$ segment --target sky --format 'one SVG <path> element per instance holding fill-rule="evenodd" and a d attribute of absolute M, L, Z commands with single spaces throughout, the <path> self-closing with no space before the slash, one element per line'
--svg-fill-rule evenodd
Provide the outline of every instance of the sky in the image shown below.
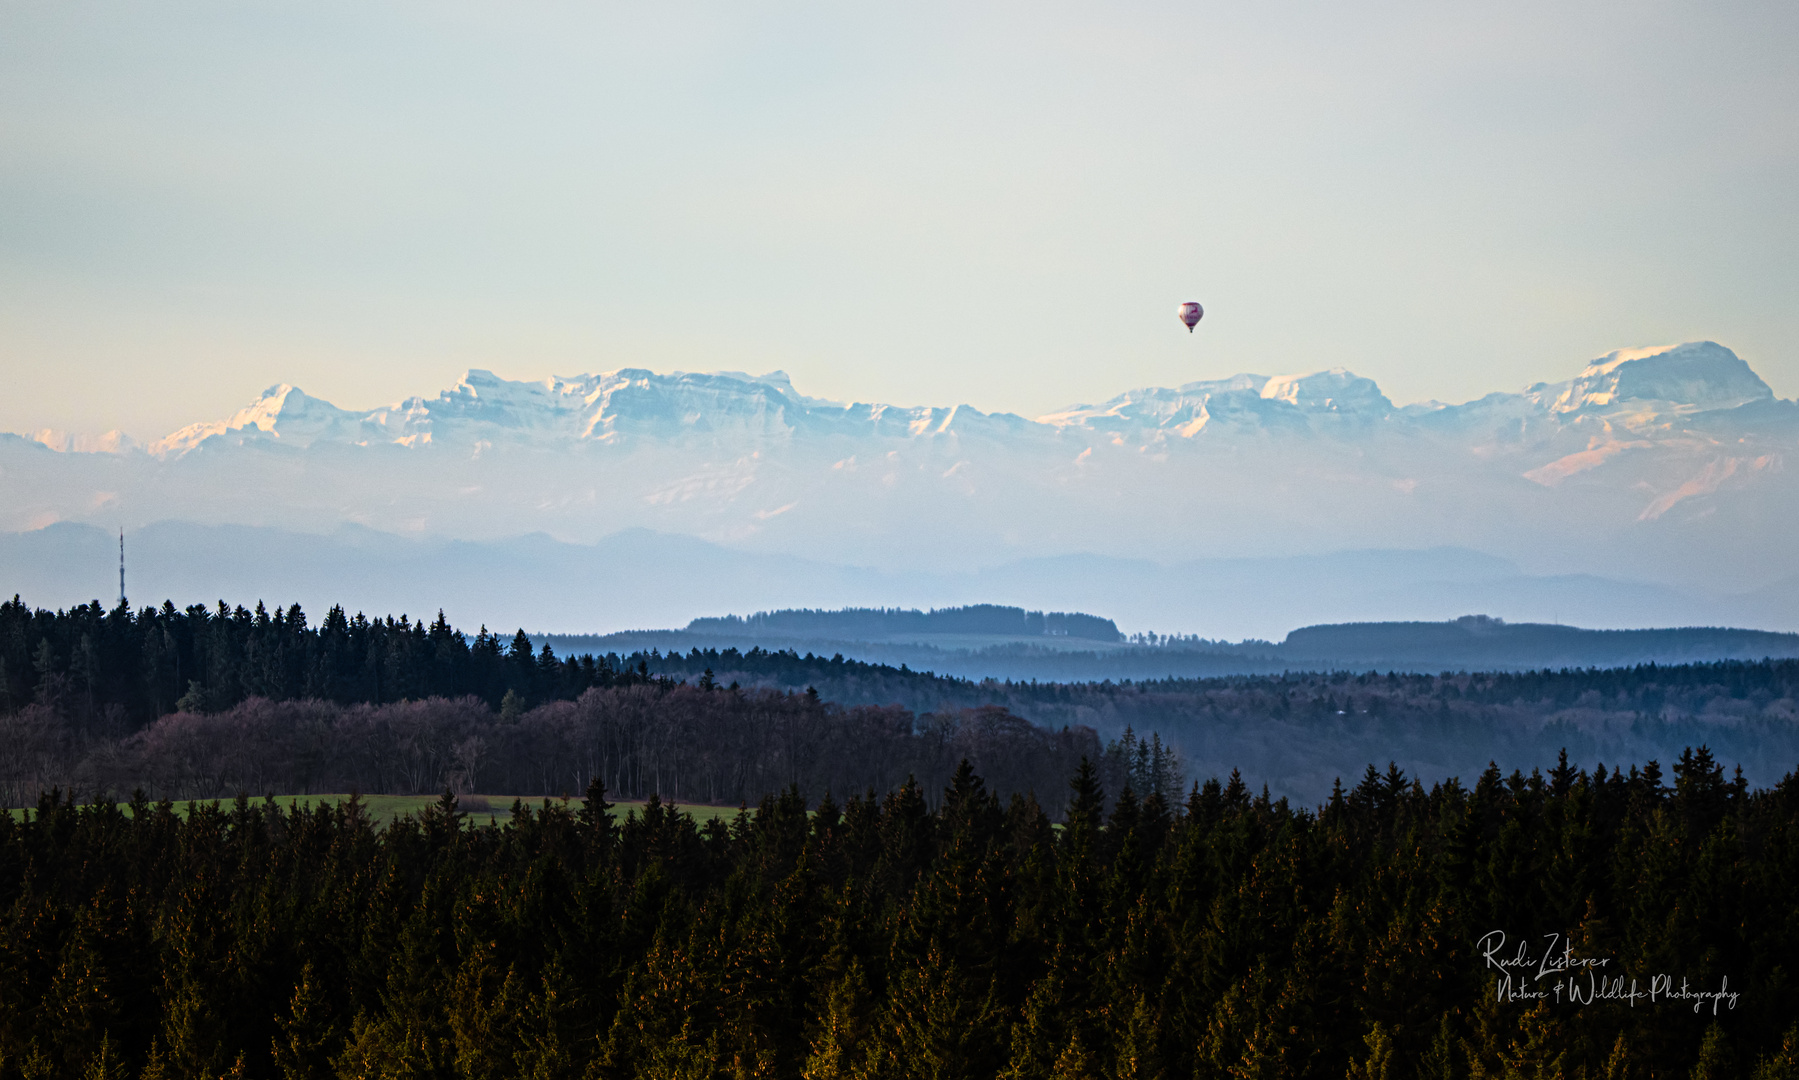
<path fill-rule="evenodd" d="M 222 418 L 279 381 L 351 408 L 437 392 L 471 366 L 519 379 L 614 369 L 787 371 L 805 394 L 847 400 L 970 405 L 1032 415 L 1151 384 L 1343 366 L 1376 379 L 1395 401 L 1458 400 L 1568 376 L 1613 348 L 1710 338 L 1734 348 L 1786 398 L 1799 393 L 1799 6 L 1789 3 L 1392 2 L 1146 3 L 476 3 L 0 2 L 0 429 L 163 434 L 191 421 Z M 1206 320 L 1189 336 L 1174 313 L 1189 298 L 1206 304 Z"/>

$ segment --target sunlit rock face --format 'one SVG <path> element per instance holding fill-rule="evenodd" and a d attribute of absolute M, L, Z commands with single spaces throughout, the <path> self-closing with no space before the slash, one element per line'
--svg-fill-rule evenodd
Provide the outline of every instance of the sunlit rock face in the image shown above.
<path fill-rule="evenodd" d="M 876 567 L 954 569 L 1075 552 L 1160 560 L 1456 545 L 1492 552 L 1537 569 L 1637 577 L 1690 588 L 1746 588 L 1799 573 L 1789 538 L 1799 532 L 1799 497 L 1787 462 L 1799 445 L 1799 407 L 1778 398 L 1744 361 L 1714 342 L 1612 352 L 1567 379 L 1457 404 L 1394 405 L 1374 382 L 1339 368 L 1290 375 L 1249 375 L 1132 391 L 1032 418 L 968 408 L 826 401 L 806 396 L 783 374 L 614 372 L 516 382 L 474 369 L 444 391 L 373 409 L 344 409 L 281 384 L 228 419 L 194 424 L 147 446 L 47 432 L 0 438 L 0 531 L 30 530 L 58 520 L 111 525 L 169 519 L 324 530 L 346 522 L 406 535 L 485 540 L 537 531 L 577 542 L 639 527 L 735 546 Z"/>
<path fill-rule="evenodd" d="M 1773 392 L 1749 366 L 1728 349 L 1709 341 L 1662 348 L 1617 351 L 1594 363 L 1564 387 L 1551 406 L 1553 411 L 1563 414 L 1633 408 L 1654 415 L 1672 412 L 1683 414 L 1736 407 L 1773 398 Z"/>

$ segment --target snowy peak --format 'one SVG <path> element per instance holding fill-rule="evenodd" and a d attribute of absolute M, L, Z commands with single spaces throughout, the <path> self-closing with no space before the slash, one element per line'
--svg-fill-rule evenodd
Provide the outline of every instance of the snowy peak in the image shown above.
<path fill-rule="evenodd" d="M 670 437 L 686 433 L 743 433 L 780 437 L 792 432 L 790 414 L 797 406 L 785 373 L 757 376 L 734 373 L 674 373 L 662 376 L 645 369 L 628 368 L 602 374 L 552 378 L 536 382 L 510 382 L 484 370 L 472 370 L 434 402 L 420 403 L 437 422 L 458 428 L 479 424 L 526 437 L 611 441 L 631 434 Z"/>
<path fill-rule="evenodd" d="M 1262 399 L 1288 403 L 1308 412 L 1331 412 L 1370 418 L 1384 416 L 1393 410 L 1392 404 L 1373 380 L 1355 375 L 1342 368 L 1334 368 L 1305 375 L 1278 376 L 1267 380 L 1260 389 Z"/>
<path fill-rule="evenodd" d="M 1746 363 L 1727 348 L 1709 341 L 1670 346 L 1616 351 L 1596 361 L 1563 388 L 1550 407 L 1557 414 L 1615 408 L 1629 402 L 1668 403 L 1679 413 L 1731 408 L 1752 402 L 1773 399 L 1772 390 Z"/>
<path fill-rule="evenodd" d="M 1380 420 L 1395 412 L 1392 404 L 1373 381 L 1339 368 L 1311 373 L 1270 377 L 1243 372 L 1228 379 L 1197 381 L 1174 388 L 1146 388 L 1134 390 L 1096 406 L 1080 405 L 1038 418 L 1039 422 L 1059 428 L 1080 428 L 1119 433 L 1142 429 L 1163 437 L 1193 438 L 1217 424 L 1281 430 L 1308 430 L 1319 425 L 1331 428 Z"/>
<path fill-rule="evenodd" d="M 554 445 L 588 440 L 609 441 L 631 434 L 668 438 L 691 433 L 722 433 L 785 436 L 793 431 L 787 415 L 799 407 L 790 399 L 791 385 L 784 373 L 762 376 L 675 373 L 666 376 L 639 369 L 529 381 L 510 381 L 484 369 L 471 369 L 434 398 L 414 397 L 367 412 L 344 411 L 286 384 L 274 386 L 227 421 L 192 424 L 149 446 L 159 456 L 182 455 L 212 440 L 305 448 L 319 441 L 420 447 L 440 443 Z"/>
<path fill-rule="evenodd" d="M 149 445 L 150 452 L 160 455 L 185 453 L 215 436 L 240 441 L 264 439 L 302 448 L 318 441 L 352 438 L 359 433 L 355 415 L 309 395 L 289 384 L 279 384 L 264 391 L 260 398 L 225 421 L 190 425 Z"/>
<path fill-rule="evenodd" d="M 55 429 L 45 428 L 25 433 L 25 438 L 58 453 L 97 453 L 120 454 L 140 448 L 141 444 L 130 436 L 116 429 L 97 436 L 68 432 Z"/>
<path fill-rule="evenodd" d="M 793 414 L 802 410 L 777 383 L 731 374 L 676 373 L 665 377 L 635 368 L 604 377 L 606 384 L 594 402 L 596 408 L 590 418 L 588 437 L 617 437 L 635 435 L 670 437 L 687 433 L 711 435 L 730 433 L 748 436 L 786 438 L 794 429 Z"/>
<path fill-rule="evenodd" d="M 1244 373 L 1227 378 L 1132 390 L 1097 405 L 1079 405 L 1033 419 L 959 406 L 915 407 L 829 401 L 801 395 L 784 372 L 657 373 L 639 368 L 528 381 L 508 380 L 486 369 L 471 369 L 434 397 L 414 397 L 368 411 L 343 410 L 287 384 L 275 385 L 227 420 L 190 425 L 145 448 L 158 457 L 182 456 L 208 445 L 300 450 L 322 443 L 363 446 L 446 447 L 473 453 L 510 446 L 550 450 L 642 440 L 714 443 L 737 452 L 804 439 L 875 439 L 910 442 L 972 438 L 1013 442 L 1103 435 L 1108 443 L 1149 448 L 1180 441 L 1217 439 L 1224 433 L 1362 438 L 1379 429 L 1397 435 L 1433 433 L 1515 441 L 1521 431 L 1534 439 L 1564 432 L 1581 439 L 1618 428 L 1655 438 L 1654 433 L 1799 426 L 1799 409 L 1775 399 L 1768 385 L 1728 348 L 1706 341 L 1673 346 L 1616 351 L 1592 363 L 1567 383 L 1537 384 L 1518 394 L 1495 394 L 1461 405 L 1394 406 L 1374 381 L 1341 368 L 1273 376 Z M 136 449 L 125 437 L 80 438 L 46 430 L 30 438 L 57 450 L 120 453 Z"/>
<path fill-rule="evenodd" d="M 1034 419 L 958 406 L 908 407 L 818 400 L 796 392 L 787 376 L 623 370 L 525 381 L 473 369 L 428 395 L 352 412 L 279 384 L 221 421 L 183 428 L 147 452 L 80 453 L 111 448 L 48 432 L 33 440 L 0 434 L 0 530 L 36 529 L 52 521 L 142 522 L 173 512 L 188 520 L 303 528 L 349 522 L 385 533 L 481 539 L 538 531 L 573 539 L 638 528 L 760 550 L 827 555 L 840 564 L 973 566 L 993 558 L 1089 551 L 1175 563 L 1203 553 L 1463 545 L 1505 535 L 1508 552 L 1540 552 L 1574 575 L 1639 559 L 1730 580 L 1732 590 L 1793 575 L 1790 538 L 1799 526 L 1799 404 L 1780 400 L 1729 350 L 1704 342 L 1673 348 L 1625 351 L 1565 367 L 1566 381 L 1460 404 L 1395 407 L 1373 382 L 1343 369 L 1223 378 L 1141 389 Z"/>

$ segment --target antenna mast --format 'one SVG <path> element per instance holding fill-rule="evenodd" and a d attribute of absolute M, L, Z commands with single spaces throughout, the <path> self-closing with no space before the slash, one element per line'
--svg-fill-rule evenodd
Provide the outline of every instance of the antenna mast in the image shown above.
<path fill-rule="evenodd" d="M 119 536 L 119 586 L 120 590 L 119 599 L 119 605 L 123 608 L 126 602 L 125 583 L 125 556 L 124 533 L 121 525 Z"/>

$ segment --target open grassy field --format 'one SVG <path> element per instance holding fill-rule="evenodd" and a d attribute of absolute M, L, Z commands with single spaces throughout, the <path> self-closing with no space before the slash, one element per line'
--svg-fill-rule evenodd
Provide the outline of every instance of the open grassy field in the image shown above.
<path fill-rule="evenodd" d="M 361 799 L 370 817 L 379 825 L 385 825 L 403 816 L 415 816 L 437 801 L 439 796 L 363 794 Z M 469 825 L 480 826 L 493 822 L 503 824 L 511 819 L 514 795 L 468 795 L 461 800 Z M 346 792 L 296 796 L 274 796 L 275 802 L 283 807 L 339 804 L 351 797 Z M 677 809 L 703 823 L 718 816 L 728 819 L 738 814 L 739 807 L 680 805 Z M 612 812 L 614 817 L 621 819 L 642 809 L 644 802 L 616 802 Z M 175 812 L 183 817 L 201 800 L 175 802 Z M 535 808 L 547 802 L 560 804 L 561 799 L 524 799 L 528 805 Z M 28 811 L 16 808 L 8 811 L 17 819 Z M 569 800 L 570 809 L 579 809 L 579 800 Z M 128 810 L 128 804 L 120 804 L 121 810 Z M 229 800 L 220 804 L 228 809 Z"/>

